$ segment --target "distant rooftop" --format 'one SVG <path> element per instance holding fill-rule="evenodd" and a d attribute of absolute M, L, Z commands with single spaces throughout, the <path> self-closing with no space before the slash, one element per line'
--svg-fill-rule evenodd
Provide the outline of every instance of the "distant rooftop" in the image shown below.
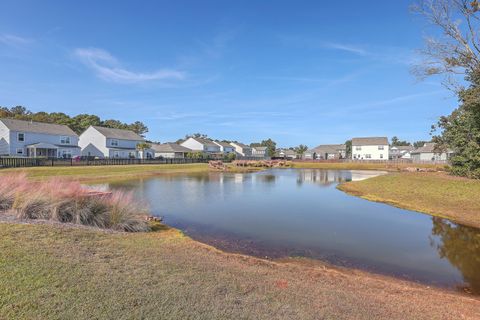
<path fill-rule="evenodd" d="M 145 139 L 136 133 L 130 130 L 111 128 L 102 127 L 98 126 L 91 126 L 94 128 L 107 138 L 113 139 L 126 140 L 131 140 L 142 141 Z"/>
<path fill-rule="evenodd" d="M 187 152 L 191 152 L 192 150 L 183 146 L 179 145 L 175 143 L 165 143 L 163 144 L 152 144 L 152 149 L 157 152 L 162 152 L 166 153 L 173 152 L 182 152 L 186 153 Z"/>
<path fill-rule="evenodd" d="M 71 129 L 68 126 L 64 125 L 48 123 L 27 121 L 14 119 L 2 118 L 0 120 L 10 131 L 25 132 L 40 133 L 56 135 L 77 136 L 77 134 Z"/>
<path fill-rule="evenodd" d="M 357 138 L 352 138 L 352 145 L 354 146 L 358 146 L 377 145 L 388 145 L 388 138 L 386 137 L 359 137 Z"/>

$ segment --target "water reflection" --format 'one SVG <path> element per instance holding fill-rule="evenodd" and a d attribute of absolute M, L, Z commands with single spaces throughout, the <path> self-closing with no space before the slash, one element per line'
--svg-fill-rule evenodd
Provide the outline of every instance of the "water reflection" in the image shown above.
<path fill-rule="evenodd" d="M 324 260 L 338 265 L 353 266 L 434 284 L 453 286 L 467 284 L 477 293 L 480 289 L 480 234 L 478 229 L 463 227 L 441 219 L 432 220 L 430 216 L 404 210 L 350 196 L 334 188 L 339 182 L 360 180 L 384 173 L 371 171 L 279 169 L 246 174 L 216 172 L 172 175 L 110 184 L 107 188 L 132 190 L 140 197 L 147 201 L 152 212 L 165 218 L 166 223 L 185 230 L 191 236 L 228 250 L 261 256 L 278 257 L 292 255 L 300 255 Z"/>
<path fill-rule="evenodd" d="M 478 229 L 454 224 L 444 219 L 433 217 L 433 222 L 432 235 L 437 237 L 431 237 L 431 245 L 436 248 L 440 257 L 448 259 L 451 264 L 460 270 L 467 285 L 472 292 L 480 295 L 480 234 Z"/>

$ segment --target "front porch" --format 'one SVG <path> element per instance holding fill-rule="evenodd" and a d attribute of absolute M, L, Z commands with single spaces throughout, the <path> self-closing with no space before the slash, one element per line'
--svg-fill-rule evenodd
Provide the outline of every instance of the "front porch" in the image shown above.
<path fill-rule="evenodd" d="M 57 158 L 58 156 L 58 147 L 54 145 L 45 143 L 39 143 L 35 144 L 26 146 L 27 153 L 27 157 L 38 158 L 36 157 L 47 158 Z"/>

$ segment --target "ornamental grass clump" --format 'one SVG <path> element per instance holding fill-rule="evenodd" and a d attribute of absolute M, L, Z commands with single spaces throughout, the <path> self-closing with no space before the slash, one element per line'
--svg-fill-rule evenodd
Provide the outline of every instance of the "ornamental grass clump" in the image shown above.
<path fill-rule="evenodd" d="M 145 218 L 146 212 L 138 202 L 136 202 L 132 194 L 119 191 L 107 192 L 97 192 L 87 189 L 78 182 L 54 179 L 38 182 L 29 180 L 24 173 L 18 174 L 4 175 L 0 177 L 0 211 L 13 211 L 19 219 L 35 219 L 50 220 L 65 223 L 71 223 L 131 232 L 148 231 L 149 227 Z"/>

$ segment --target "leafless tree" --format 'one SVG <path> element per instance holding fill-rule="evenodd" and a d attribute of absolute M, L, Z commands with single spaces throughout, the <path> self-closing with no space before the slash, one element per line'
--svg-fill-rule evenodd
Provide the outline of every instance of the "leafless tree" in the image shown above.
<path fill-rule="evenodd" d="M 427 37 L 425 47 L 421 52 L 424 59 L 418 64 L 412 70 L 415 75 L 422 79 L 432 75 L 436 75 L 441 74 L 445 76 L 445 80 L 444 84 L 451 89 L 458 91 L 461 87 L 456 80 L 459 75 L 468 75 L 479 71 L 480 63 L 480 40 L 479 36 L 480 28 L 480 4 L 477 0 L 473 1 L 467 0 L 421 0 L 412 6 L 412 11 L 424 17 L 430 24 L 439 28 L 442 34 L 437 37 Z"/>

